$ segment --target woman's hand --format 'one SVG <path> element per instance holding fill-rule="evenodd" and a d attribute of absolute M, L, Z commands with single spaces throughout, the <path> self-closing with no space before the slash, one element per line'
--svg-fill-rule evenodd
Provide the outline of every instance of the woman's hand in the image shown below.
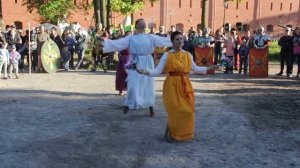
<path fill-rule="evenodd" d="M 149 76 L 151 74 L 146 70 L 142 69 L 138 69 L 137 67 L 136 71 L 140 74 L 146 75 Z"/>
<path fill-rule="evenodd" d="M 219 69 L 221 67 L 218 65 L 211 65 L 213 66 L 209 66 L 208 69 L 208 70 L 212 70 Z"/>

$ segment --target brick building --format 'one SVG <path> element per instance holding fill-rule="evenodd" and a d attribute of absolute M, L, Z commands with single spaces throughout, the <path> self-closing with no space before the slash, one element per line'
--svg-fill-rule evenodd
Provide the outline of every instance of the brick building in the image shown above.
<path fill-rule="evenodd" d="M 260 25 L 264 26 L 269 34 L 276 36 L 283 29 L 277 26 L 279 23 L 293 27 L 300 26 L 300 0 L 245 0 L 241 3 L 229 2 L 227 10 L 224 6 L 223 0 L 208 0 L 208 26 L 214 31 L 219 28 L 225 23 L 228 27 L 236 27 L 242 30 L 250 29 L 251 30 L 256 29 Z M 177 29 L 187 31 L 192 26 L 197 28 L 201 26 L 201 17 L 202 5 L 201 0 L 161 0 L 153 4 L 151 3 L 146 3 L 144 10 L 134 13 L 134 19 L 143 18 L 147 21 L 148 25 L 158 27 L 159 25 L 163 25 L 167 28 L 175 24 Z M 33 26 L 39 24 L 39 17 L 36 13 L 36 11 L 29 13 L 21 0 L 2 0 L 2 7 L 4 24 L 8 24 L 15 23 L 20 29 L 25 29 L 29 20 L 31 21 Z M 93 8 L 90 11 L 86 12 L 82 10 L 78 10 L 72 14 L 70 20 L 71 22 L 75 21 L 86 27 L 90 26 L 92 22 Z M 123 21 L 125 17 L 117 13 L 113 13 L 111 18 L 112 24 L 117 25 Z M 93 0 L 86 0 L 86 3 L 91 3 Z"/>

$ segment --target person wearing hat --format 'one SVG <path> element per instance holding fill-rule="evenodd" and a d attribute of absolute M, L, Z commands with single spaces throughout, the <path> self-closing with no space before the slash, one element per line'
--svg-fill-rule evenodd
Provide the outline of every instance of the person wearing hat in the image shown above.
<path fill-rule="evenodd" d="M 18 72 L 19 68 L 18 67 L 19 61 L 21 58 L 21 57 L 20 53 L 16 51 L 16 46 L 14 45 L 12 45 L 10 49 L 9 56 L 9 72 L 8 77 L 10 80 L 12 72 L 14 69 L 14 73 L 16 77 L 17 80 L 19 77 Z"/>
<path fill-rule="evenodd" d="M 280 72 L 276 75 L 281 76 L 283 75 L 284 65 L 285 61 L 286 63 L 286 74 L 289 78 L 292 74 L 290 66 L 292 60 L 293 52 L 293 40 L 292 33 L 290 28 L 286 28 L 285 30 L 285 34 L 279 39 L 278 44 L 281 48 L 280 55 Z"/>

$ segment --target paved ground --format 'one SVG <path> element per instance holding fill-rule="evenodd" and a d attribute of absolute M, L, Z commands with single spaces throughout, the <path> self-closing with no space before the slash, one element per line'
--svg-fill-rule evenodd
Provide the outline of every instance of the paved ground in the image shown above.
<path fill-rule="evenodd" d="M 202 167 L 231 168 L 259 168 L 263 167 L 274 168 L 287 168 L 300 167 L 300 79 L 273 76 L 278 69 L 278 65 L 270 65 L 270 78 L 260 79 L 250 78 L 236 74 L 232 75 L 218 74 L 211 76 L 190 75 L 195 90 L 196 98 L 196 138 L 191 142 L 170 144 L 164 141 L 163 136 L 166 124 L 166 115 L 162 103 L 162 84 L 165 77 L 158 77 L 156 83 L 156 116 L 152 118 L 147 117 L 147 110 L 130 111 L 126 116 L 122 114 L 122 107 L 125 97 L 117 97 L 114 88 L 115 72 L 104 73 L 100 72 L 93 73 L 84 71 L 76 72 L 59 72 L 55 74 L 22 74 L 19 80 L 0 80 L 0 168 L 7 168 L 19 167 L 26 168 L 62 168 L 66 167 L 77 168 L 93 167 L 108 168 L 194 168 Z"/>

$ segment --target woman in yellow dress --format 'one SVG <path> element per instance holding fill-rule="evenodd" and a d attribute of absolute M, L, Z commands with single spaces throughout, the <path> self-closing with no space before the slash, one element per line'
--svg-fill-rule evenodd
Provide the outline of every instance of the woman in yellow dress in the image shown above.
<path fill-rule="evenodd" d="M 177 31 L 171 34 L 171 40 L 173 44 L 173 49 L 165 53 L 161 59 L 159 64 L 155 69 L 147 70 L 138 68 L 137 71 L 142 74 L 150 76 L 155 76 L 163 72 L 167 74 L 167 77 L 164 83 L 163 88 L 163 100 L 166 111 L 168 115 L 167 123 L 167 127 L 165 137 L 168 142 L 181 141 L 185 141 L 193 139 L 194 135 L 195 121 L 195 98 L 192 86 L 188 76 L 191 70 L 195 72 L 195 73 L 206 74 L 207 70 L 213 69 L 218 66 L 206 67 L 199 67 L 194 63 L 193 58 L 189 52 L 182 50 L 183 42 L 183 34 Z"/>

